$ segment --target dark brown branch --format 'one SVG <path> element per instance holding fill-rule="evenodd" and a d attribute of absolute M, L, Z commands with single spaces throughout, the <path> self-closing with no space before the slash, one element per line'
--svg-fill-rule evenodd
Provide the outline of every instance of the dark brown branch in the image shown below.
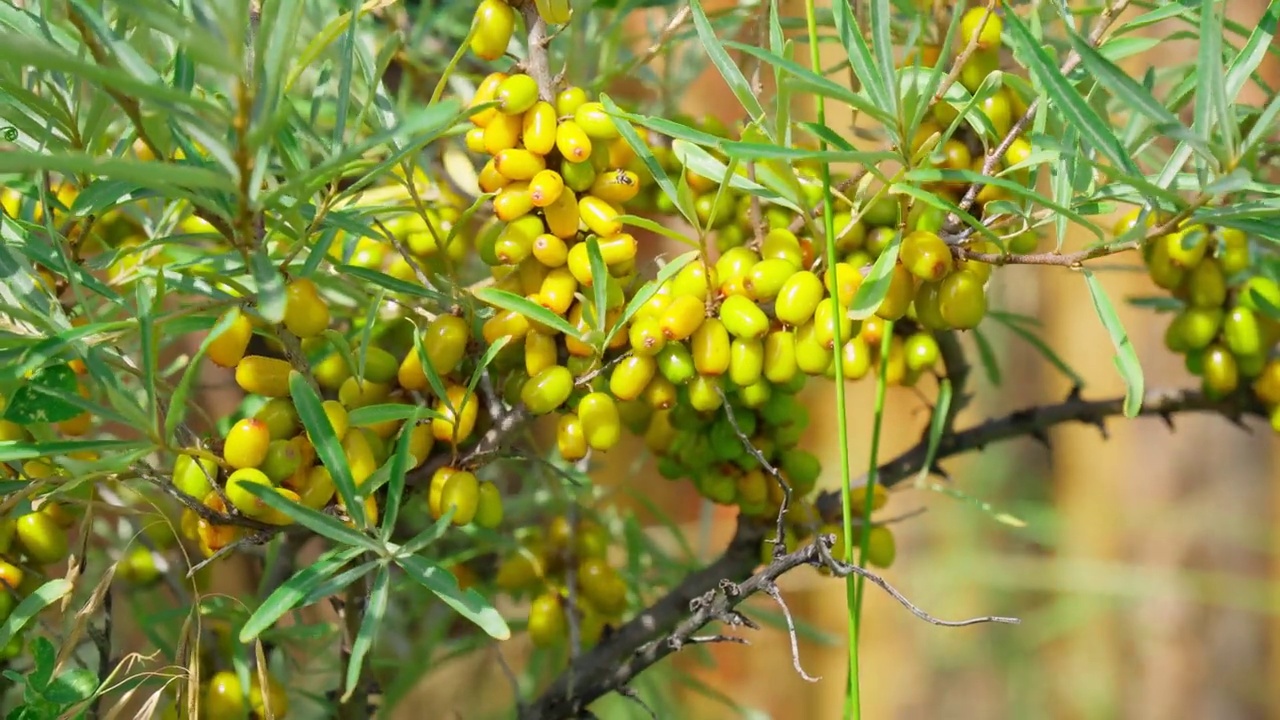
<path fill-rule="evenodd" d="M 885 590 L 918 617 L 937 625 L 962 626 L 987 622 L 1016 623 L 1016 618 L 984 617 L 952 622 L 940 620 L 917 608 L 879 576 L 859 567 L 834 560 L 830 553 L 835 536 L 823 535 L 799 550 L 780 556 L 754 574 L 749 573 L 757 565 L 758 549 L 768 526 L 742 517 L 736 535 L 724 555 L 713 564 L 694 573 L 660 601 L 621 628 L 606 641 L 579 659 L 534 703 L 520 715 L 521 720 L 556 720 L 581 716 L 589 704 L 605 694 L 627 685 L 631 679 L 658 661 L 689 644 L 706 640 L 694 634 L 710 622 L 719 622 L 732 628 L 745 626 L 754 629 L 759 626 L 735 608 L 757 593 L 765 593 L 778 600 L 776 579 L 800 566 L 827 567 L 836 578 L 858 573 Z M 730 578 L 749 576 L 739 584 Z"/>
<path fill-rule="evenodd" d="M 1026 408 L 941 437 L 936 452 L 934 461 L 985 448 L 990 443 L 1021 437 L 1046 437 L 1047 430 L 1057 425 L 1078 422 L 1101 426 L 1107 417 L 1123 415 L 1124 397 L 1096 400 L 1085 400 L 1074 393 L 1062 403 Z M 1169 418 L 1175 414 L 1190 412 L 1210 412 L 1233 418 L 1246 414 L 1262 415 L 1263 409 L 1251 398 L 1237 397 L 1215 400 L 1196 390 L 1155 391 L 1145 394 L 1139 416 Z M 895 458 L 881 465 L 877 471 L 877 482 L 888 488 L 924 469 L 929 444 L 925 439 Z M 824 521 L 835 522 L 841 517 L 840 491 L 827 491 L 814 502 Z M 866 480 L 865 476 L 851 482 L 854 488 L 864 487 Z"/>

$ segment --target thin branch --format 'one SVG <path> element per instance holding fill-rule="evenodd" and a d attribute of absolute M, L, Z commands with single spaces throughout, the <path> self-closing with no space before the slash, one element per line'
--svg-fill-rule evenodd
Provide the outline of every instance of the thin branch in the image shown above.
<path fill-rule="evenodd" d="M 799 655 L 799 645 L 796 628 L 790 610 L 777 586 L 773 583 L 765 586 L 764 591 L 778 604 L 782 611 L 788 628 L 794 669 L 801 678 L 809 682 L 818 682 L 822 678 L 809 676 L 802 668 Z"/>
<path fill-rule="evenodd" d="M 773 541 L 775 558 L 786 553 L 786 536 L 785 517 L 789 509 L 793 490 L 790 485 L 741 429 L 731 405 L 723 389 L 717 384 L 715 389 L 726 412 L 727 420 L 747 451 L 780 486 L 783 496 L 776 518 L 776 533 Z"/>
<path fill-rule="evenodd" d="M 788 228 L 790 232 L 796 233 L 803 229 L 808 220 L 817 218 L 823 214 L 826 202 L 834 201 L 836 195 L 843 195 L 851 188 L 857 185 L 869 171 L 866 167 L 856 171 L 852 175 L 836 184 L 831 195 L 820 199 L 810 211 L 808 217 L 802 214 L 796 217 Z"/>
<path fill-rule="evenodd" d="M 541 18 L 534 3 L 525 3 L 521 9 L 528 29 L 527 44 L 527 57 L 521 64 L 524 71 L 534 79 L 538 85 L 540 98 L 545 101 L 554 102 L 556 93 L 555 81 L 551 73 L 548 59 L 547 44 L 548 39 L 546 22 Z"/>
<path fill-rule="evenodd" d="M 650 62 L 669 45 L 671 39 L 680 28 L 691 16 L 691 7 L 686 3 L 671 19 L 648 49 L 630 63 L 618 73 L 618 77 L 626 77 L 630 75 L 636 70 Z"/>

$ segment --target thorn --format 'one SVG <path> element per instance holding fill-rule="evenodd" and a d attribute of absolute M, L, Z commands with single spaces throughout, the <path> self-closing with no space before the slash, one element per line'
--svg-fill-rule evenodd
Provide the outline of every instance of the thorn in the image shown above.
<path fill-rule="evenodd" d="M 734 597 L 738 596 L 741 592 L 739 585 L 727 579 L 722 579 L 719 584 L 719 589 L 727 595 L 725 596 Z"/>
<path fill-rule="evenodd" d="M 1081 400 L 1082 392 L 1082 385 L 1078 384 L 1074 384 L 1070 390 L 1067 397 L 1067 402 L 1075 402 Z"/>
<path fill-rule="evenodd" d="M 1160 412 L 1160 417 L 1169 429 L 1171 431 L 1177 430 L 1176 429 L 1172 412 L 1166 411 Z"/>
<path fill-rule="evenodd" d="M 1097 427 L 1104 441 L 1111 439 L 1107 428 L 1105 418 L 1100 416 L 1092 423 Z"/>
<path fill-rule="evenodd" d="M 1048 435 L 1044 429 L 1037 429 L 1031 433 L 1031 437 L 1045 446 L 1046 449 L 1052 449 L 1052 447 Z"/>
<path fill-rule="evenodd" d="M 945 482 L 951 482 L 951 477 L 948 472 L 935 462 L 935 463 L 930 469 L 930 473 L 935 475 L 942 479 Z"/>

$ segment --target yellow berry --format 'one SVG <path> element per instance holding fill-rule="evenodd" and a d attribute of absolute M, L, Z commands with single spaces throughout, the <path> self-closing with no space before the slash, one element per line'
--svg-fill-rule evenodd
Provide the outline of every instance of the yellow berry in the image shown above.
<path fill-rule="evenodd" d="M 265 458 L 271 441 L 270 432 L 265 422 L 252 418 L 247 418 L 236 422 L 228 432 L 225 441 L 223 454 L 226 461 L 234 469 L 258 467 Z"/>
<path fill-rule="evenodd" d="M 328 303 L 320 294 L 314 282 L 306 278 L 299 278 L 289 283 L 286 289 L 286 302 L 284 318 L 284 325 L 292 333 L 300 338 L 309 338 L 318 335 L 328 328 L 330 321 L 330 313 Z"/>
<path fill-rule="evenodd" d="M 289 395 L 289 374 L 292 370 L 290 363 L 286 360 L 261 356 L 245 356 L 237 363 L 235 376 L 238 385 L 246 392 L 272 397 L 285 397 Z"/>
<path fill-rule="evenodd" d="M 235 318 L 223 332 L 211 341 L 206 352 L 210 360 L 221 367 L 231 368 L 236 366 L 244 356 L 253 334 L 253 328 L 250 319 L 236 308 L 224 312 L 219 318 L 219 323 L 234 313 Z"/>

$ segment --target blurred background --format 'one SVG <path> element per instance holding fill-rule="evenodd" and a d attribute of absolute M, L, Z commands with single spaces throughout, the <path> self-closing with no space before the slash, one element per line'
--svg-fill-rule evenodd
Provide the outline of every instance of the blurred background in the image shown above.
<path fill-rule="evenodd" d="M 1105 440 L 1094 426 L 1062 426 L 1050 432 L 1050 448 L 1026 438 L 945 462 L 955 489 L 1025 522 L 1024 528 L 998 522 L 975 504 L 903 482 L 885 511 L 892 516 L 925 508 L 925 514 L 896 526 L 899 557 L 884 577 L 921 607 L 944 619 L 993 614 L 1018 616 L 1021 626 L 984 625 L 954 629 L 924 624 L 875 588 L 868 589 L 862 650 L 863 717 L 874 718 L 1220 720 L 1280 719 L 1280 442 L 1260 420 L 1241 427 L 1217 416 L 1181 416 L 1173 433 L 1160 419 L 1112 420 Z M 662 720 L 739 718 L 824 719 L 841 717 L 846 663 L 844 584 L 803 569 L 781 582 L 792 612 L 807 624 L 799 654 L 805 670 L 822 681 L 807 683 L 793 669 L 787 634 L 771 629 L 750 634 L 751 646 L 712 646 L 713 665 L 686 651 L 653 670 L 652 681 L 673 686 L 679 702 L 653 708 Z M 1123 395 L 1110 341 L 1094 313 L 1083 278 L 1063 268 L 1008 267 L 994 274 L 991 308 L 1039 317 L 1041 338 L 1080 376 L 1088 399 Z M 979 369 L 972 375 L 975 398 L 957 422 L 961 428 L 1022 407 L 1063 400 L 1073 383 L 1023 340 L 990 320 L 982 328 L 1001 364 L 998 386 Z M 635 467 L 644 445 L 634 438 L 600 462 L 599 481 L 641 487 L 654 503 L 680 521 L 709 561 L 719 553 L 735 525 L 731 511 L 709 511 L 687 486 L 659 480 L 650 463 Z M 510 690 L 491 654 L 436 672 L 399 706 L 398 718 L 473 718 L 477 695 L 501 703 Z M 1134 265 L 1101 275 L 1138 350 L 1150 389 L 1186 388 L 1193 380 L 1161 343 L 1167 317 L 1124 305 L 1118 298 L 1154 290 Z M 824 460 L 823 487 L 838 487 L 838 439 L 829 384 L 813 380 L 807 390 L 813 422 L 804 444 Z M 915 444 L 928 420 L 928 408 L 919 392 L 890 389 L 882 460 Z M 711 68 L 681 95 L 681 111 L 735 122 L 740 107 Z M 874 385 L 869 379 L 849 386 L 851 452 L 855 475 L 867 468 Z M 230 562 L 218 565 L 219 588 L 230 594 L 255 587 L 242 568 Z M 1227 12 L 1248 29 L 1262 16 L 1265 0 L 1231 0 Z M 656 12 L 633 17 L 637 48 L 649 45 L 666 16 Z M 597 710 L 601 718 L 648 717 L 637 706 L 614 698 Z M 1195 46 L 1184 40 L 1160 44 L 1160 57 L 1190 57 Z M 1123 61 L 1138 77 L 1161 58 L 1146 54 Z M 213 389 L 202 400 L 213 414 L 236 400 Z M 828 123 L 837 129 L 850 125 L 848 108 L 828 106 Z M 1280 68 L 1271 57 L 1261 72 L 1280 85 Z M 520 663 L 520 639 L 503 646 L 512 663 Z M 1170 33 L 1168 25 L 1143 30 L 1155 38 Z M 824 64 L 838 63 L 840 48 L 831 46 Z M 749 607 L 777 612 L 767 600 Z M 707 0 L 708 12 L 729 3 Z M 1068 249 L 1086 241 L 1072 236 Z M 925 398 L 934 388 L 922 380 Z"/>

